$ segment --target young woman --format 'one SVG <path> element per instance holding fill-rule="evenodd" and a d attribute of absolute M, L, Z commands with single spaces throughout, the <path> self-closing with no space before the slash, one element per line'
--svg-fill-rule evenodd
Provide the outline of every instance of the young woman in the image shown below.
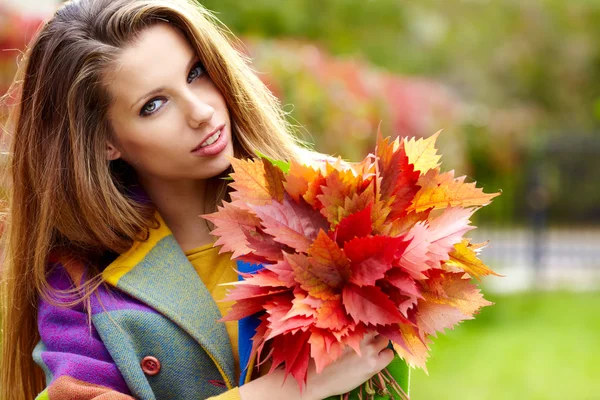
<path fill-rule="evenodd" d="M 217 21 L 203 7 L 187 0 L 74 0 L 63 5 L 40 31 L 27 50 L 11 94 L 18 98 L 8 130 L 11 138 L 9 165 L 10 201 L 6 225 L 5 262 L 2 272 L 2 356 L 0 368 L 0 399 L 140 399 L 282 399 L 320 399 L 351 390 L 385 367 L 394 357 L 384 338 L 369 336 L 362 341 L 362 358 L 350 351 L 318 375 L 311 365 L 307 385 L 302 393 L 293 379 L 283 380 L 283 370 L 263 376 L 247 365 L 254 322 L 251 318 L 237 323 L 217 323 L 227 304 L 214 302 L 223 297 L 221 283 L 238 279 L 228 255 L 219 255 L 207 225 L 198 215 L 209 213 L 227 196 L 226 182 L 221 178 L 230 172 L 229 156 L 252 157 L 256 151 L 280 159 L 307 161 L 312 155 L 293 139 L 277 102 L 230 43 Z"/>

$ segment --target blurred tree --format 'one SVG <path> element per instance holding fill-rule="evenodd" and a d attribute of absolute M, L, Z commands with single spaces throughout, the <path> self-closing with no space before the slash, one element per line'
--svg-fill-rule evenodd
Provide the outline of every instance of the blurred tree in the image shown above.
<path fill-rule="evenodd" d="M 288 0 L 284 3 L 272 0 L 255 0 L 251 4 L 230 0 L 202 0 L 203 4 L 213 10 L 237 34 L 247 37 L 293 37 L 317 42 L 334 55 L 349 58 L 365 59 L 394 73 L 427 77 L 445 83 L 462 101 L 461 116 L 442 126 L 465 138 L 467 146 L 465 154 L 470 167 L 466 172 L 490 190 L 505 189 L 495 207 L 489 207 L 477 217 L 497 221 L 513 220 L 524 206 L 523 197 L 527 180 L 522 176 L 526 165 L 538 146 L 548 146 L 557 131 L 570 132 L 576 131 L 599 140 L 594 134 L 600 127 L 600 16 L 600 0 L 577 0 L 568 2 L 561 0 L 468 0 L 452 1 L 424 0 L 417 2 L 406 0 Z M 300 122 L 312 111 L 295 109 L 294 115 Z M 554 221 L 569 221 L 569 213 L 551 215 Z M 584 158 L 579 168 L 590 170 L 596 167 Z M 594 199 L 600 197 L 600 187 L 588 187 Z M 556 209 L 568 210 L 569 203 L 556 205 Z M 283 97 L 284 102 L 297 103 L 297 98 Z M 564 197 L 554 201 L 565 202 Z"/>

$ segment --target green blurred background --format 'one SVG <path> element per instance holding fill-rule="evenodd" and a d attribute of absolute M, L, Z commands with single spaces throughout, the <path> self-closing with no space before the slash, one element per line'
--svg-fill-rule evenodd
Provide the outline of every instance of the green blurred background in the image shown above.
<path fill-rule="evenodd" d="M 474 239 L 491 242 L 481 255 L 490 267 L 505 276 L 485 278 L 481 289 L 495 305 L 484 308 L 475 320 L 466 322 L 434 340 L 428 365 L 429 375 L 421 371 L 413 372 L 412 399 L 570 399 L 577 400 L 600 399 L 600 261 L 600 0 L 430 0 L 412 1 L 390 0 L 202 0 L 242 41 L 240 49 L 251 57 L 256 72 L 279 98 L 301 137 L 314 144 L 317 150 L 357 161 L 373 149 L 378 124 L 385 135 L 428 136 L 443 128 L 438 144 L 445 170 L 455 169 L 490 192 L 503 190 L 502 196 L 476 214 Z M 16 49 L 23 49 L 41 19 L 48 17 L 58 0 L 4 0 L 0 7 L 0 93 L 5 91 L 15 71 Z"/>

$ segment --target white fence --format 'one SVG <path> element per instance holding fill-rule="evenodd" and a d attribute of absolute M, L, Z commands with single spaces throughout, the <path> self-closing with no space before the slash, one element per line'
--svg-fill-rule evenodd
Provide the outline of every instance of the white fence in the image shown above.
<path fill-rule="evenodd" d="M 483 250 L 480 257 L 488 266 L 504 276 L 503 278 L 493 276 L 484 278 L 483 286 L 490 290 L 503 292 L 536 289 L 600 290 L 600 227 L 580 228 L 551 228 L 541 231 L 537 236 L 532 230 L 523 228 L 493 229 L 481 227 L 470 233 L 475 243 L 490 240 L 490 245 Z"/>

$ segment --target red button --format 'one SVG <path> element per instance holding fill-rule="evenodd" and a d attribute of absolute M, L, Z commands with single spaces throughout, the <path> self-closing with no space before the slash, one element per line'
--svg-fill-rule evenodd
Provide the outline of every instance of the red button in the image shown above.
<path fill-rule="evenodd" d="M 141 362 L 141 367 L 144 373 L 148 375 L 153 376 L 159 373 L 161 368 L 160 362 L 157 358 L 150 356 L 145 356 Z"/>

